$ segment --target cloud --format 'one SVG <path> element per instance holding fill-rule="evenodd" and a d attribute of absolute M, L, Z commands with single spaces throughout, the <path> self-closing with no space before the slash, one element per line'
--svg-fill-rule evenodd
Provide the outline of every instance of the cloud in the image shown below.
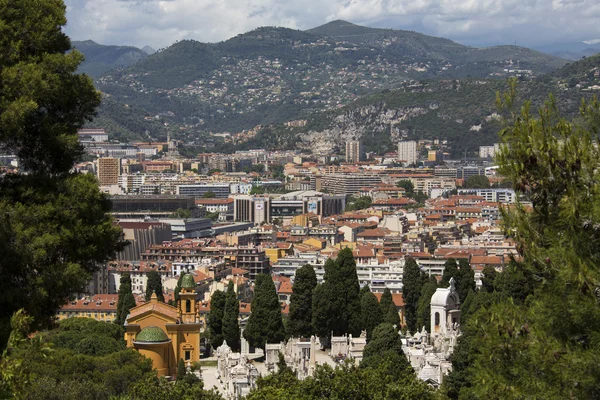
<path fill-rule="evenodd" d="M 261 26 L 282 26 L 298 29 L 307 29 L 335 19 L 341 19 L 374 27 L 415 30 L 429 35 L 446 37 L 466 44 L 483 45 L 519 42 L 523 45 L 537 45 L 600 38 L 600 4 L 595 0 L 332 0 L 305 0 L 301 1 L 279 0 L 66 0 L 68 22 L 66 32 L 75 40 L 91 39 L 103 44 L 128 44 L 142 47 L 147 44 L 157 48 L 165 47 L 180 39 L 193 39 L 206 42 L 220 41 Z"/>

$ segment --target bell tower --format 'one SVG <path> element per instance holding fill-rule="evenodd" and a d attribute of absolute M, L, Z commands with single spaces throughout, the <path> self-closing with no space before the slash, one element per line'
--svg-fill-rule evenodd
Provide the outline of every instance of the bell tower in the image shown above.
<path fill-rule="evenodd" d="M 195 289 L 196 285 L 192 274 L 185 274 L 181 283 L 181 290 L 179 294 L 178 310 L 181 317 L 182 323 L 196 323 L 198 318 L 196 306 L 196 293 Z"/>

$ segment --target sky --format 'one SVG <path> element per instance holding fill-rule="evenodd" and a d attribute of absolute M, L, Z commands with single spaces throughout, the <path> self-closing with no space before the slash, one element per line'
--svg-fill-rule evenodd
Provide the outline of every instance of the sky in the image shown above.
<path fill-rule="evenodd" d="M 102 44 L 129 45 L 140 47 L 149 45 L 155 49 L 167 47 L 178 40 L 192 39 L 204 42 L 218 42 L 261 26 L 281 26 L 296 29 L 308 29 L 338 19 L 372 27 L 413 30 L 430 35 L 448 38 L 467 45 L 482 46 L 501 44 L 515 44 L 532 47 L 551 44 L 600 39 L 600 0 L 594 0 L 64 0 L 67 7 L 67 24 L 65 31 L 74 40 L 93 40 Z"/>

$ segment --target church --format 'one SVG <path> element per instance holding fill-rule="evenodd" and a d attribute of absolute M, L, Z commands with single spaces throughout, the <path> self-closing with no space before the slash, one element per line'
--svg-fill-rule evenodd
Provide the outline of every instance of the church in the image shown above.
<path fill-rule="evenodd" d="M 196 284 L 191 274 L 187 274 L 182 278 L 181 289 L 177 308 L 158 301 L 156 294 L 153 294 L 149 302 L 142 304 L 131 309 L 125 321 L 125 340 L 128 347 L 133 348 L 152 360 L 153 366 L 157 371 L 159 376 L 175 376 L 179 359 L 183 359 L 186 365 L 200 360 L 200 329 L 201 325 L 198 313 L 195 288 Z"/>

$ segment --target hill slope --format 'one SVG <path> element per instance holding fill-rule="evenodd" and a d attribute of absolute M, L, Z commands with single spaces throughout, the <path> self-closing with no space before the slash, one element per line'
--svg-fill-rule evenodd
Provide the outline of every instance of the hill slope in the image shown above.
<path fill-rule="evenodd" d="M 207 136 L 209 132 L 229 131 L 236 132 L 256 126 L 304 118 L 316 112 L 335 109 L 351 103 L 359 97 L 384 90 L 402 87 L 412 80 L 498 77 L 504 79 L 508 76 L 518 74 L 534 76 L 563 65 L 567 62 L 527 49 L 511 46 L 482 49 L 467 47 L 443 38 L 435 38 L 414 32 L 368 28 L 339 21 L 306 31 L 272 27 L 259 28 L 219 43 L 207 44 L 189 40 L 182 41 L 129 67 L 111 71 L 97 80 L 97 85 L 113 102 L 126 104 L 142 112 L 134 126 L 147 127 L 146 120 L 159 118 L 175 136 L 188 141 L 195 141 Z M 107 115 L 113 107 L 106 107 L 100 114 L 118 124 L 119 116 Z M 153 126 L 147 126 L 150 135 L 162 135 Z M 145 135 L 145 129 L 132 134 Z"/>
<path fill-rule="evenodd" d="M 112 69 L 119 67 L 127 67 L 145 58 L 149 55 L 144 51 L 132 46 L 107 46 L 98 44 L 90 40 L 85 41 L 73 41 L 72 46 L 85 55 L 85 60 L 80 66 L 79 71 L 87 74 L 93 77 L 98 77 Z"/>

